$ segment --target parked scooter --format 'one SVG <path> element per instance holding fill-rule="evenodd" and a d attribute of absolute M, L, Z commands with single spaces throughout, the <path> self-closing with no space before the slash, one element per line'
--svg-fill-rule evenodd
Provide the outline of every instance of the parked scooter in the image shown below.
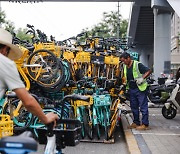
<path fill-rule="evenodd" d="M 177 110 L 180 110 L 180 88 L 179 84 L 176 84 L 176 86 L 173 90 L 170 97 L 164 105 L 162 109 L 162 115 L 167 119 L 172 119 L 176 116 L 177 112 Z"/>
<path fill-rule="evenodd" d="M 165 82 L 167 78 L 158 78 L 158 83 L 154 83 L 155 80 L 153 78 L 149 78 L 148 80 L 147 78 L 148 85 L 149 83 L 148 90 L 148 99 L 149 103 L 155 104 L 159 104 L 158 105 L 166 103 L 167 101 L 170 97 L 172 91 L 176 85 L 176 84 L 172 82 L 171 84 L 169 81 L 167 85 L 166 82 Z"/>

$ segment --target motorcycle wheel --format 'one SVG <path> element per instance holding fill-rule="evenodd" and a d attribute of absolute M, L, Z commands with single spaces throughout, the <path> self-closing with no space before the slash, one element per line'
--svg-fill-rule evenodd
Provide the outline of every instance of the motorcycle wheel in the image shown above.
<path fill-rule="evenodd" d="M 163 106 L 162 111 L 162 115 L 167 119 L 173 119 L 176 115 L 177 112 L 176 109 L 171 106 L 167 109 L 165 106 Z"/>

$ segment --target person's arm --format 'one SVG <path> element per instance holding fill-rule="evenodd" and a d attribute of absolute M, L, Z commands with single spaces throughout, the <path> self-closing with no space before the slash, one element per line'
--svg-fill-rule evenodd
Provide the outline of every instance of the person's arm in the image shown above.
<path fill-rule="evenodd" d="M 42 122 L 45 124 L 51 123 L 52 122 L 58 119 L 58 116 L 56 114 L 52 113 L 50 113 L 46 115 L 44 113 L 42 110 L 42 109 L 39 104 L 33 96 L 31 96 L 25 88 L 18 88 L 13 90 L 16 94 L 19 99 L 23 102 L 23 104 L 27 110 L 33 114 L 34 115 L 38 117 L 41 121 Z"/>
<path fill-rule="evenodd" d="M 0 72 L 1 72 L 0 77 L 2 82 L 9 90 L 13 90 L 16 94 L 18 98 L 22 101 L 26 109 L 34 115 L 38 117 L 44 124 L 49 124 L 47 123 L 55 122 L 56 119 L 58 119 L 58 115 L 57 115 L 53 113 L 49 113 L 45 115 L 42 110 L 42 109 L 39 104 L 35 99 L 35 98 L 31 96 L 25 88 L 25 87 L 21 79 L 20 78 L 18 71 L 14 62 L 5 57 L 4 56 L 2 60 L 1 58 L 1 63 Z"/>
<path fill-rule="evenodd" d="M 143 74 L 142 78 L 143 76 L 143 79 L 146 79 L 152 72 L 150 69 L 141 63 L 139 63 L 138 66 L 141 74 Z"/>
<path fill-rule="evenodd" d="M 142 77 L 145 79 L 153 72 L 150 70 L 148 71 L 144 74 L 143 75 Z"/>

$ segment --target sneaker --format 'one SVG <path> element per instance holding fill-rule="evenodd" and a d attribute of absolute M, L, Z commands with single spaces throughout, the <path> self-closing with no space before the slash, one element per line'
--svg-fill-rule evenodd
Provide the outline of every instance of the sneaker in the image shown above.
<path fill-rule="evenodd" d="M 135 124 L 137 123 L 133 123 L 129 126 L 128 127 L 129 129 L 133 129 L 139 126 L 140 125 Z"/>
<path fill-rule="evenodd" d="M 147 126 L 143 124 L 141 125 L 136 127 L 136 130 L 146 130 L 150 129 L 149 126 Z"/>

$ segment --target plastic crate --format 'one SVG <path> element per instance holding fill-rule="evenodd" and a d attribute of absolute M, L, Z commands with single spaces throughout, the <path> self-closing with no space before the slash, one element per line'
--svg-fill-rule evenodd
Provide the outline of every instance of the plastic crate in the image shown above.
<path fill-rule="evenodd" d="M 54 130 L 53 131 L 56 135 L 56 145 L 61 146 L 59 147 L 64 148 L 66 146 L 73 146 L 77 145 L 80 141 L 81 127 L 81 122 L 79 120 L 69 119 L 61 119 L 61 122 L 59 123 L 61 127 L 62 128 L 57 128 Z M 47 129 L 45 128 L 37 128 L 38 138 L 39 143 L 41 144 L 45 144 L 47 143 L 47 139 L 46 135 Z M 64 128 L 62 127 L 63 123 L 66 127 Z"/>
<path fill-rule="evenodd" d="M 9 115 L 2 115 L 1 113 L 0 118 L 0 138 L 7 136 L 9 136 L 13 135 L 13 121 L 11 120 Z"/>

